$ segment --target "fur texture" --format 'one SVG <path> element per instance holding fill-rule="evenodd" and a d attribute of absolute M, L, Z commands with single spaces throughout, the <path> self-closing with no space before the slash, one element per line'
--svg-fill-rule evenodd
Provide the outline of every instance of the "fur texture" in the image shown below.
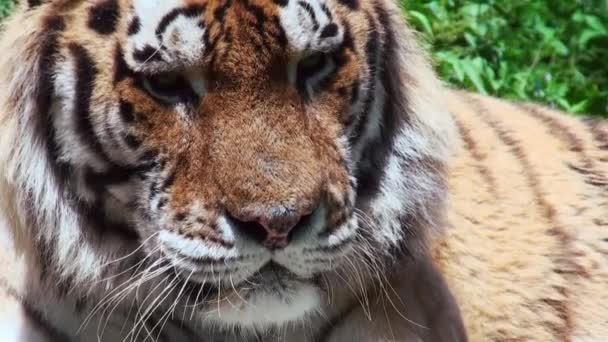
<path fill-rule="evenodd" d="M 605 128 L 601 122 L 588 126 L 537 107 L 506 104 L 492 99 L 442 89 L 395 4 L 389 1 L 309 0 L 53 0 L 26 2 L 5 26 L 0 45 L 0 109 L 0 182 L 3 243 L 1 288 L 8 308 L 0 313 L 13 329 L 11 338 L 62 340 L 275 341 L 290 335 L 297 341 L 466 341 L 467 330 L 472 340 L 537 340 L 602 339 L 605 333 L 606 299 L 591 295 L 606 285 L 606 250 L 600 229 L 607 222 Z M 553 183 L 578 195 L 572 201 L 546 191 Z M 516 252 L 528 251 L 523 261 L 508 248 L 511 236 L 520 238 Z M 556 141 L 535 150 L 543 131 Z M 449 190 L 453 200 L 446 217 L 446 201 Z M 506 312 L 522 312 L 515 318 L 500 316 Z M 501 186 L 503 178 L 521 186 Z M 535 161 L 548 166 L 537 172 Z M 482 184 L 467 191 L 468 182 Z"/>
<path fill-rule="evenodd" d="M 608 338 L 608 197 L 608 127 L 605 121 L 586 122 L 536 105 L 512 103 L 465 93 L 449 93 L 449 105 L 460 131 L 462 142 L 450 172 L 450 195 L 449 226 L 437 249 L 437 258 L 463 313 L 470 339 L 476 341 L 602 341 Z"/>

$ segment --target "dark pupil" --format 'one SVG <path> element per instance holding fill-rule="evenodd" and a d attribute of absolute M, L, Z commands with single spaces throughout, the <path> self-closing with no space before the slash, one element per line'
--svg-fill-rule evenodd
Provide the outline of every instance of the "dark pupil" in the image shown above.
<path fill-rule="evenodd" d="M 305 93 L 306 91 L 306 80 L 322 70 L 327 61 L 326 56 L 321 54 L 317 54 L 308 57 L 300 61 L 297 68 L 297 75 L 296 86 L 300 92 Z"/>
<path fill-rule="evenodd" d="M 176 76 L 165 76 L 162 75 L 158 76 L 153 76 L 148 79 L 148 81 L 153 90 L 158 92 L 161 94 L 170 96 L 177 89 L 184 87 L 185 83 L 182 77 Z"/>
<path fill-rule="evenodd" d="M 192 89 L 188 81 L 182 75 L 159 75 L 157 76 L 152 76 L 148 78 L 148 82 L 153 91 L 161 95 L 172 98 L 176 98 L 183 102 L 192 102 L 197 100 L 198 96 Z"/>

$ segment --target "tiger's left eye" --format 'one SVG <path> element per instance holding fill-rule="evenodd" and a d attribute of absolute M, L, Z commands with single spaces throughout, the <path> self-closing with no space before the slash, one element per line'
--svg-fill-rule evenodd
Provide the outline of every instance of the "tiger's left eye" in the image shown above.
<path fill-rule="evenodd" d="M 325 55 L 322 53 L 315 53 L 304 58 L 299 62 L 299 66 L 303 68 L 319 66 L 324 60 Z"/>
<path fill-rule="evenodd" d="M 188 103 L 197 101 L 199 96 L 193 89 L 188 79 L 179 73 L 164 73 L 160 74 L 143 76 L 143 85 L 146 91 L 153 97 L 167 104 Z"/>
<path fill-rule="evenodd" d="M 331 57 L 325 53 L 315 53 L 301 59 L 298 63 L 296 73 L 296 85 L 301 92 L 309 99 L 313 96 L 313 94 L 319 90 L 319 88 L 323 82 L 335 69 L 335 65 Z"/>

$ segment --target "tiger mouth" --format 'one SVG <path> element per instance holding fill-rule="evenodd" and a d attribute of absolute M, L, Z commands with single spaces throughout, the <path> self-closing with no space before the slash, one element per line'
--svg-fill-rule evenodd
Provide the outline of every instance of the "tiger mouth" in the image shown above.
<path fill-rule="evenodd" d="M 207 282 L 200 282 L 195 279 L 189 278 L 185 275 L 180 275 L 181 280 L 186 290 L 187 302 L 191 303 L 195 303 L 194 306 L 204 306 L 207 299 L 211 303 L 215 303 L 226 300 L 233 295 L 240 299 L 246 301 L 256 296 L 263 295 L 270 295 L 278 297 L 279 299 L 288 297 L 290 293 L 295 292 L 295 284 L 306 284 L 318 286 L 318 282 L 317 277 L 305 278 L 300 277 L 290 271 L 285 267 L 280 265 L 273 261 L 270 261 L 251 276 L 238 284 L 227 284 L 221 285 L 217 283 Z"/>
<path fill-rule="evenodd" d="M 261 268 L 252 276 L 246 281 L 251 284 L 255 284 L 255 290 L 260 291 L 265 291 L 270 292 L 284 290 L 288 288 L 287 281 L 309 281 L 298 276 L 284 267 L 273 261 L 270 261 Z"/>
<path fill-rule="evenodd" d="M 285 283 L 289 281 L 309 282 L 316 277 L 306 278 L 300 277 L 291 271 L 286 267 L 279 264 L 271 260 L 261 267 L 250 276 L 237 284 L 233 283 L 229 284 L 233 289 L 238 289 L 245 286 L 249 290 L 263 291 L 275 289 L 286 288 Z M 201 281 L 189 276 L 185 273 L 181 273 L 180 276 L 185 282 L 204 285 L 209 288 L 207 290 L 217 289 L 221 286 L 214 282 L 205 281 Z M 221 281 L 221 283 L 225 283 L 225 281 Z"/>

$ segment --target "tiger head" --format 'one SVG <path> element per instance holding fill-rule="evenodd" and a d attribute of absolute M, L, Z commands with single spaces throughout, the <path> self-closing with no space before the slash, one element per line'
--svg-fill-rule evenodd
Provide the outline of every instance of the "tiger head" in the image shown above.
<path fill-rule="evenodd" d="M 75 290 L 109 275 L 123 273 L 142 261 L 156 268 L 156 280 L 177 273 L 176 302 L 184 291 L 199 298 L 215 298 L 213 314 L 202 305 L 201 315 L 220 323 L 242 325 L 275 324 L 296 320 L 327 305 L 328 293 L 347 285 L 349 267 L 370 268 L 366 282 L 373 283 L 372 274 L 389 271 L 395 261 L 423 252 L 427 234 L 440 222 L 444 199 L 443 169 L 453 131 L 441 104 L 434 75 L 419 54 L 411 33 L 401 22 L 396 6 L 377 0 L 130 0 L 56 1 L 31 4 L 22 32 L 6 32 L 3 42 L 23 46 L 2 59 L 3 83 L 14 86 L 1 98 L 5 109 L 3 146 L 12 146 L 2 157 L 5 187 L 13 187 L 22 224 L 37 241 L 41 257 L 50 260 L 49 272 Z"/>

